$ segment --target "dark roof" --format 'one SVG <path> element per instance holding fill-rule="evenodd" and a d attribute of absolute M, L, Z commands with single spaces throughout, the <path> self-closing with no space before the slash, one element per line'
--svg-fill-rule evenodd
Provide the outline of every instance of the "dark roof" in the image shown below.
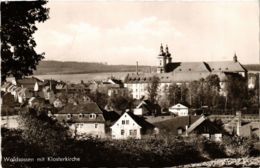
<path fill-rule="evenodd" d="M 126 112 L 138 125 L 142 127 L 143 130 L 153 129 L 155 126 L 152 124 L 146 121 L 144 117 L 134 115 L 132 112 Z"/>
<path fill-rule="evenodd" d="M 90 114 L 82 114 L 84 115 L 76 114 L 71 114 L 73 115 L 69 117 L 71 118 L 68 118 L 68 114 L 57 114 L 55 115 L 58 121 L 62 121 L 70 123 L 104 123 L 105 121 L 103 114 L 96 114 L 96 117 L 94 118 L 90 118 Z"/>
<path fill-rule="evenodd" d="M 110 121 L 112 123 L 116 122 L 120 117 L 120 115 L 114 111 L 108 111 L 110 112 L 106 111 L 103 111 L 103 115 L 106 121 Z"/>
<path fill-rule="evenodd" d="M 18 86 L 22 86 L 23 84 L 23 87 L 30 89 L 33 89 L 36 82 L 38 82 L 38 83 L 40 87 L 43 83 L 44 82 L 39 79 L 35 77 L 25 77 L 27 78 L 19 79 L 16 81 Z"/>
<path fill-rule="evenodd" d="M 247 71 L 239 62 L 229 61 L 217 61 L 213 62 L 207 62 L 207 63 L 209 66 L 212 72 L 218 72 L 222 71 L 227 72 L 243 72 Z"/>
<path fill-rule="evenodd" d="M 112 81 L 116 84 L 121 85 L 123 84 L 121 80 L 116 79 L 112 78 L 114 79 L 109 79 Z"/>
<path fill-rule="evenodd" d="M 94 113 L 97 114 L 102 114 L 102 111 L 101 110 L 96 103 L 92 102 L 88 102 L 90 103 L 80 104 L 76 105 L 70 104 L 65 105 L 62 110 L 57 113 L 62 114 L 81 114 L 79 113 L 86 114 Z"/>
<path fill-rule="evenodd" d="M 163 130 L 167 132 L 171 133 L 175 135 L 178 135 L 178 129 L 180 129 L 185 130 L 187 124 L 187 126 L 188 126 L 192 124 L 202 116 L 178 116 L 180 117 L 175 117 L 171 119 L 168 120 L 155 123 L 153 124 L 161 130 Z"/>
<path fill-rule="evenodd" d="M 165 83 L 169 83 L 173 82 L 174 79 L 171 73 L 158 74 L 156 73 L 141 73 L 137 74 L 135 73 L 131 73 L 133 74 L 128 74 L 125 78 L 124 82 L 127 83 L 148 83 L 152 82 L 153 75 L 154 76 L 155 76 L 159 77 L 160 81 L 160 82 Z"/>
<path fill-rule="evenodd" d="M 193 124 L 200 119 L 201 119 L 202 116 L 178 116 L 180 117 L 175 117 L 171 119 L 168 120 L 155 123 L 153 124 L 161 130 L 167 132 L 167 133 L 171 133 L 174 135 L 178 135 L 178 129 L 182 129 L 184 134 L 185 128 L 186 130 L 186 125 L 190 127 Z M 202 133 L 206 133 L 204 129 L 202 127 L 206 125 L 209 130 L 208 131 L 212 133 L 219 133 L 221 132 L 219 128 L 213 124 L 210 120 L 206 119 L 205 119 L 198 125 L 194 129 L 195 132 Z"/>
<path fill-rule="evenodd" d="M 206 66 L 204 62 L 174 62 L 176 63 L 171 63 L 167 64 L 166 69 L 167 72 L 175 71 L 176 72 L 190 72 L 194 71 L 199 72 L 210 72 L 210 71 L 207 66 Z"/>

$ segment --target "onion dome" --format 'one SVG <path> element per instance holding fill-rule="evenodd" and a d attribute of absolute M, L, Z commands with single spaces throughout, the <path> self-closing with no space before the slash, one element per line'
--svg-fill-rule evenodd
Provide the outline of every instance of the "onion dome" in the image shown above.
<path fill-rule="evenodd" d="M 165 52 L 163 51 L 163 47 L 161 43 L 159 56 L 165 56 Z"/>

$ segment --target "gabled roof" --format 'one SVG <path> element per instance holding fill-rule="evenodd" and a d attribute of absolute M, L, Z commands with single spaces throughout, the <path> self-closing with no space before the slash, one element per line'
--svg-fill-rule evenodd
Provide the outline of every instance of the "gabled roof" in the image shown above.
<path fill-rule="evenodd" d="M 190 126 L 186 131 L 188 134 L 198 127 L 198 126 L 206 120 L 206 118 L 203 114 L 200 118 L 190 125 Z"/>
<path fill-rule="evenodd" d="M 138 123 L 136 118 L 134 118 L 136 117 L 130 114 L 132 113 L 128 112 L 126 112 L 121 115 L 121 116 L 110 128 L 114 127 L 120 119 L 124 117 L 126 115 L 130 117 L 132 119 L 133 119 L 134 122 L 141 128 L 143 127 Z"/>
<path fill-rule="evenodd" d="M 85 114 L 89 114 L 93 113 L 98 114 L 103 114 L 101 110 L 96 103 L 92 102 L 88 102 L 90 103 L 80 104 L 76 105 L 70 104 L 65 105 L 62 110 L 57 113 L 62 114 L 81 114 L 79 113 Z"/>
<path fill-rule="evenodd" d="M 121 80 L 119 80 L 112 78 L 113 79 L 109 79 L 108 82 L 112 83 L 110 84 L 115 84 L 122 85 L 123 84 Z"/>
<path fill-rule="evenodd" d="M 179 129 L 185 130 L 187 125 L 188 126 L 192 124 L 200 118 L 200 116 L 179 116 L 171 119 L 159 122 L 153 123 L 153 124 L 161 130 L 163 130 L 169 133 L 171 133 L 175 135 L 178 135 L 178 129 Z"/>
<path fill-rule="evenodd" d="M 173 109 L 185 109 L 189 108 L 179 103 L 175 105 L 169 108 Z"/>
<path fill-rule="evenodd" d="M 132 112 L 125 112 L 141 127 L 141 128 L 146 130 L 149 129 L 153 129 L 154 127 L 155 126 L 145 120 L 143 117 L 134 115 Z"/>
<path fill-rule="evenodd" d="M 35 84 L 36 82 L 40 85 L 44 84 L 42 83 L 44 82 L 39 79 L 35 77 L 25 77 L 27 78 L 20 79 L 19 78 L 16 82 L 18 86 L 22 86 L 29 89 L 34 89 Z"/>
<path fill-rule="evenodd" d="M 58 121 L 64 121 L 70 123 L 105 123 L 105 120 L 103 114 L 96 114 L 96 117 L 94 118 L 90 118 L 89 114 L 81 114 L 83 115 L 77 114 L 72 114 L 72 117 L 71 115 L 69 119 L 68 116 L 70 114 L 55 114 L 56 117 Z"/>
<path fill-rule="evenodd" d="M 13 85 L 9 82 L 5 82 L 1 87 L 2 88 L 7 88 L 11 85 Z"/>
<path fill-rule="evenodd" d="M 194 71 L 199 72 L 210 72 L 210 71 L 207 67 L 204 62 L 177 62 L 173 63 L 167 64 L 166 70 L 167 68 L 167 72 L 171 71 L 178 72 L 190 72 Z"/>
<path fill-rule="evenodd" d="M 217 61 L 213 62 L 209 62 L 205 63 L 208 64 L 212 72 L 221 72 L 219 71 L 228 72 L 243 72 L 247 71 L 239 62 L 229 61 Z"/>

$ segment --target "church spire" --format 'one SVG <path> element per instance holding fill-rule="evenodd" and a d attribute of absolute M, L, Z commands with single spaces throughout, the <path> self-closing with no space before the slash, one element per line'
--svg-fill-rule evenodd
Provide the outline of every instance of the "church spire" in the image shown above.
<path fill-rule="evenodd" d="M 238 61 L 236 53 L 235 52 L 233 59 L 234 62 L 237 62 Z"/>

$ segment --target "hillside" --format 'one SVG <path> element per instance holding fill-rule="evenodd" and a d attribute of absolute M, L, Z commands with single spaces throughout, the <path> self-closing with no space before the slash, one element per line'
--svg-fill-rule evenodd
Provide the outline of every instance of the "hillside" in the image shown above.
<path fill-rule="evenodd" d="M 41 61 L 39 65 L 38 64 L 37 69 L 34 73 L 34 75 L 51 74 L 81 74 L 88 73 L 107 72 L 135 72 L 136 70 L 136 66 L 134 65 L 108 65 L 100 63 L 82 62 L 70 62 L 52 61 Z M 139 71 L 145 72 L 149 72 L 150 70 L 150 66 L 139 66 Z"/>
<path fill-rule="evenodd" d="M 260 64 L 246 64 L 244 65 L 243 66 L 249 71 L 260 71 Z"/>
<path fill-rule="evenodd" d="M 136 66 L 134 65 L 109 65 L 101 63 L 83 62 L 72 62 L 52 61 L 41 61 L 39 65 L 38 64 L 37 69 L 34 73 L 34 75 L 51 74 L 81 74 L 88 73 L 107 72 L 135 72 L 136 70 Z M 246 64 L 242 65 L 249 71 L 260 71 L 260 64 Z M 150 72 L 150 67 L 153 72 L 156 71 L 156 70 L 155 66 L 139 66 L 139 71 L 142 72 Z"/>

